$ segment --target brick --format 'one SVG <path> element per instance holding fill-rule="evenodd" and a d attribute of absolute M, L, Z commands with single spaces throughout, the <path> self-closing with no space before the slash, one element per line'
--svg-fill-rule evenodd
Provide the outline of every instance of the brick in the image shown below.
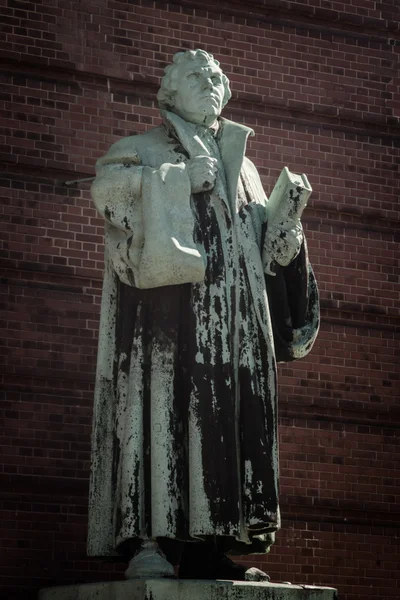
<path fill-rule="evenodd" d="M 388 42 L 398 27 L 393 2 L 296 0 L 240 3 L 191 3 L 118 2 L 92 3 L 84 13 L 75 4 L 22 2 L 14 0 L 1 17 L 8 49 L 3 52 L 2 98 L 4 110 L 1 222 L 1 304 L 2 416 L 6 424 L 0 435 L 4 459 L 1 472 L 2 522 L 7 553 L 3 566 L 7 597 L 34 599 L 38 586 L 121 578 L 125 567 L 87 559 L 85 554 L 86 516 L 91 420 L 103 263 L 103 223 L 92 206 L 88 183 L 66 188 L 62 182 L 93 176 L 95 161 L 121 136 L 142 132 L 160 122 L 154 96 L 165 64 L 177 49 L 207 44 L 231 78 L 233 98 L 224 115 L 253 127 L 257 136 L 249 141 L 248 153 L 257 165 L 268 193 L 283 165 L 308 174 L 314 190 L 304 218 L 310 253 L 321 291 L 322 318 L 320 335 L 311 355 L 301 362 L 279 365 L 281 481 L 283 527 L 269 556 L 241 559 L 267 570 L 274 579 L 305 583 L 335 585 L 345 600 L 396 597 L 398 573 L 394 532 L 399 501 L 398 457 L 398 344 L 395 337 L 399 320 L 398 219 L 398 104 L 399 82 L 394 60 L 395 45 Z"/>

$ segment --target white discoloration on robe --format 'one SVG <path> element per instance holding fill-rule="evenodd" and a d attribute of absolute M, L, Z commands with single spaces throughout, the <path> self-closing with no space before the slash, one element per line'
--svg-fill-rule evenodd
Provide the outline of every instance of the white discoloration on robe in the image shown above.
<path fill-rule="evenodd" d="M 189 507 L 189 533 L 194 538 L 211 533 L 210 528 L 211 520 L 210 502 L 204 487 L 204 477 L 202 457 L 202 448 L 203 438 L 197 415 L 198 411 L 199 395 L 195 388 L 190 398 L 189 417 L 189 446 L 191 450 L 189 453 L 189 492 L 191 500 Z"/>

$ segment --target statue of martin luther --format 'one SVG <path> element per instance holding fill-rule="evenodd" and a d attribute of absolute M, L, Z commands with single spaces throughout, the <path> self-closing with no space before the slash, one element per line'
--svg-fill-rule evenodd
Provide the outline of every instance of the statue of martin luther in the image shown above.
<path fill-rule="evenodd" d="M 219 116 L 231 95 L 228 80 L 213 56 L 202 50 L 179 52 L 165 72 L 158 95 L 163 123 L 144 134 L 121 139 L 97 162 L 92 194 L 97 208 L 105 220 L 105 268 L 95 397 L 88 549 L 89 555 L 106 556 L 120 553 L 133 558 L 126 577 L 141 576 L 156 555 L 158 575 L 173 575 L 164 555 L 174 564 L 185 541 L 179 576 L 194 578 L 267 579 L 263 572 L 238 566 L 224 555 L 267 552 L 279 527 L 276 362 L 299 359 L 309 353 L 318 331 L 318 292 L 308 258 L 300 218 L 289 218 L 268 229 L 268 202 L 254 164 L 245 155 L 246 143 L 253 130 Z"/>

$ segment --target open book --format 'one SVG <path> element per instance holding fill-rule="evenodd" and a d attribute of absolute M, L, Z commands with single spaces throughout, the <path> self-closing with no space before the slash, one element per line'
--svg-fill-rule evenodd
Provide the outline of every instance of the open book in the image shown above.
<path fill-rule="evenodd" d="M 277 232 L 295 228 L 299 223 L 303 212 L 312 191 L 312 189 L 305 174 L 299 175 L 290 172 L 288 168 L 284 167 L 276 183 L 267 203 L 267 228 L 266 237 L 263 250 L 263 259 L 264 271 L 270 275 L 274 275 L 272 267 L 277 257 L 275 256 L 277 247 L 276 240 Z"/>

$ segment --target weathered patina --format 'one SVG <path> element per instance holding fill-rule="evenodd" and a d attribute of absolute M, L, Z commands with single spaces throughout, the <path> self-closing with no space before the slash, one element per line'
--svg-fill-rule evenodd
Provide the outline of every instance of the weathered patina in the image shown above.
<path fill-rule="evenodd" d="M 223 548 L 243 554 L 264 551 L 271 542 L 270 534 L 279 529 L 276 361 L 299 359 L 310 351 L 318 330 L 318 293 L 299 222 L 282 229 L 282 265 L 276 260 L 273 274 L 266 275 L 262 258 L 267 226 L 267 201 L 257 170 L 245 154 L 247 138 L 254 132 L 245 126 L 219 117 L 223 104 L 230 98 L 229 86 L 216 61 L 202 50 L 177 55 L 159 94 L 163 123 L 145 134 L 120 139 L 97 164 L 92 193 L 95 204 L 105 219 L 105 267 L 95 399 L 88 552 L 92 555 L 109 555 L 147 539 L 189 541 L 215 537 L 223 542 Z M 185 112 L 185 96 L 180 90 L 186 85 L 198 96 L 197 119 Z"/>

